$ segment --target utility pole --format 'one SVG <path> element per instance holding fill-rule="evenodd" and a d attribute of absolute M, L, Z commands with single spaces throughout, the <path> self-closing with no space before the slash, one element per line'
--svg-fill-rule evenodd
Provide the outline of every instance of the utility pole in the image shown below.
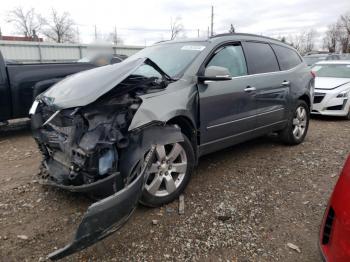
<path fill-rule="evenodd" d="M 96 42 L 97 40 L 97 27 L 95 24 L 94 28 L 95 40 Z"/>
<path fill-rule="evenodd" d="M 209 36 L 209 25 L 207 28 L 207 36 L 209 39 L 210 34 Z"/>
<path fill-rule="evenodd" d="M 117 28 L 115 24 L 114 30 L 114 34 L 115 40 L 114 38 L 114 43 L 117 47 L 118 41 L 118 39 Z"/>
<path fill-rule="evenodd" d="M 211 30 L 210 35 L 213 36 L 213 31 L 214 17 L 214 8 L 212 5 L 211 10 Z"/>
<path fill-rule="evenodd" d="M 201 30 L 197 29 L 197 33 L 198 39 L 200 36 L 200 31 Z"/>
<path fill-rule="evenodd" d="M 76 39 L 79 44 L 80 42 L 80 31 L 78 26 L 77 25 L 76 30 L 77 39 Z"/>

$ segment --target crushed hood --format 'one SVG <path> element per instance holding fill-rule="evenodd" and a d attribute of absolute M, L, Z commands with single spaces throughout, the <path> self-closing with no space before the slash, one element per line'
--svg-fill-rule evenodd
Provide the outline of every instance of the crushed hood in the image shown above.
<path fill-rule="evenodd" d="M 316 77 L 315 82 L 315 89 L 322 89 L 327 90 L 334 89 L 336 88 L 344 85 L 350 83 L 350 78 L 342 78 L 324 77 Z"/>
<path fill-rule="evenodd" d="M 61 109 L 84 106 L 93 102 L 119 84 L 139 68 L 148 58 L 140 58 L 133 60 L 127 60 L 120 63 L 100 67 L 78 73 L 68 77 L 57 83 L 45 92 L 38 97 L 49 105 L 54 107 L 57 109 Z"/>

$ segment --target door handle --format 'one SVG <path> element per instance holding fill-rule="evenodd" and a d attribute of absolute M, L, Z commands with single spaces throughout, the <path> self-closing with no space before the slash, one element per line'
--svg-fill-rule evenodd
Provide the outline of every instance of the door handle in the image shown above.
<path fill-rule="evenodd" d="M 246 92 L 251 92 L 256 91 L 256 88 L 251 86 L 247 86 L 244 90 Z"/>
<path fill-rule="evenodd" d="M 286 80 L 282 82 L 281 85 L 284 86 L 290 86 L 290 81 L 286 81 Z"/>

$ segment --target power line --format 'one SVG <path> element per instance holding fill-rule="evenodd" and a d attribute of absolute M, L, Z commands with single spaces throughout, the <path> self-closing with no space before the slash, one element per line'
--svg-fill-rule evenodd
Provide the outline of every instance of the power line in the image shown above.
<path fill-rule="evenodd" d="M 169 32 L 169 29 L 167 28 L 152 28 L 134 27 L 120 27 L 116 28 L 119 30 L 134 31 L 142 31 L 159 32 Z M 198 29 L 196 28 L 184 28 L 183 31 L 188 31 L 188 32 L 192 31 L 193 32 L 197 32 Z M 96 27 L 96 25 L 82 24 L 77 23 L 78 26 L 85 27 Z M 100 27 L 104 26 L 102 27 L 106 28 L 110 26 L 104 25 L 99 24 Z"/>

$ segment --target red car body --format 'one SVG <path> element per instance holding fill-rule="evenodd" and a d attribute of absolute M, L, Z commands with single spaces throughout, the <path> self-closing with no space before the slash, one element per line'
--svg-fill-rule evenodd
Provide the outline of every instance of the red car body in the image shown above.
<path fill-rule="evenodd" d="M 350 156 L 349 156 L 334 189 L 326 210 L 322 223 L 320 233 L 320 246 L 324 259 L 329 262 L 345 262 L 350 261 Z"/>

